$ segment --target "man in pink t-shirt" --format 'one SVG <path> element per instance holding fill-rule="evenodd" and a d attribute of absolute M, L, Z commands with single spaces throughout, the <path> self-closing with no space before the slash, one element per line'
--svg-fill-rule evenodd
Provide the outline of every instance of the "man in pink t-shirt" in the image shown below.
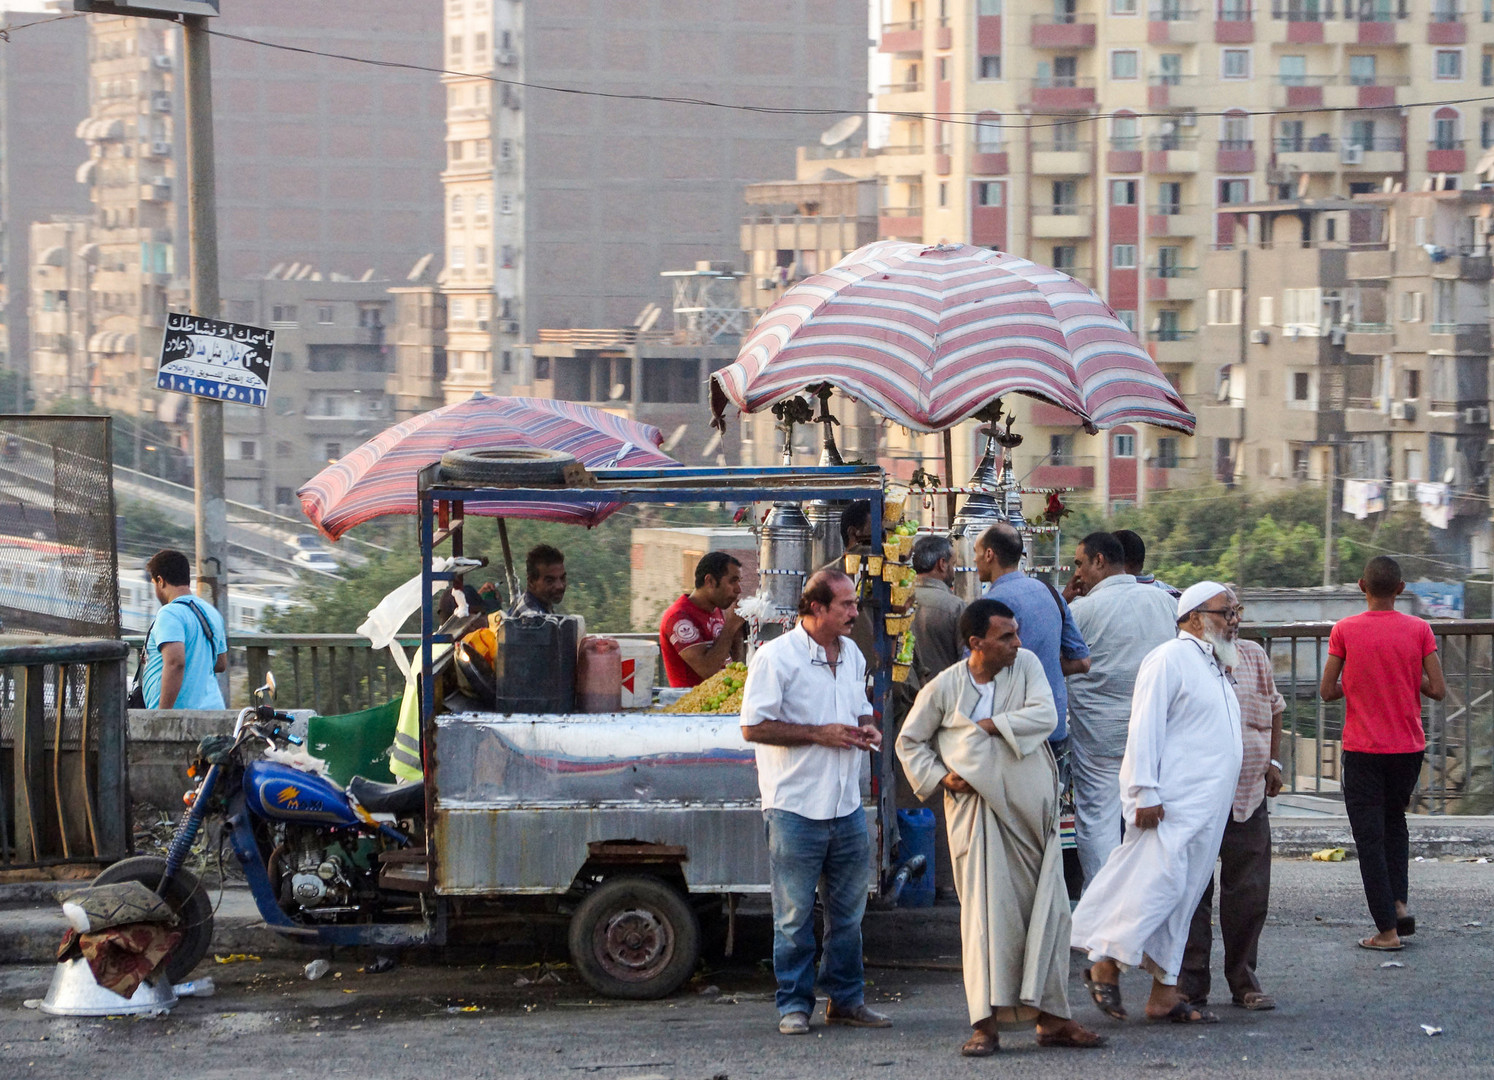
<path fill-rule="evenodd" d="M 1382 555 L 1369 560 L 1358 585 L 1367 596 L 1367 612 L 1336 622 L 1329 637 L 1329 655 L 1319 687 L 1324 702 L 1345 698 L 1342 786 L 1368 904 L 1378 934 L 1358 942 L 1363 948 L 1390 951 L 1403 948 L 1402 937 L 1415 932 L 1415 921 L 1407 910 L 1409 841 L 1405 813 L 1420 773 L 1425 747 L 1420 697 L 1442 700 L 1446 690 L 1434 635 L 1426 621 L 1395 611 L 1394 603 L 1405 586 L 1396 560 Z"/>

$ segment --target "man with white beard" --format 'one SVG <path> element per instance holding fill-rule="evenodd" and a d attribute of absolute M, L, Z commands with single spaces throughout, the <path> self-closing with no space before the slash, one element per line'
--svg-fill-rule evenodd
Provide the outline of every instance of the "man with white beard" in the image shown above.
<path fill-rule="evenodd" d="M 1092 964 L 1084 976 L 1094 1002 L 1105 1014 L 1125 1019 L 1118 978 L 1124 967 L 1141 967 L 1154 977 L 1145 1013 L 1148 1019 L 1188 1023 L 1216 1023 L 1218 1017 L 1183 1000 L 1176 986 L 1193 914 L 1210 880 L 1232 804 L 1243 757 L 1240 708 L 1227 671 L 1236 661 L 1236 598 L 1223 584 L 1202 581 L 1183 592 L 1177 604 L 1178 637 L 1152 650 L 1138 672 L 1125 754 L 1120 773 L 1121 798 L 1128 829 L 1122 845 L 1113 851 L 1072 914 L 1072 947 L 1086 952 Z"/>

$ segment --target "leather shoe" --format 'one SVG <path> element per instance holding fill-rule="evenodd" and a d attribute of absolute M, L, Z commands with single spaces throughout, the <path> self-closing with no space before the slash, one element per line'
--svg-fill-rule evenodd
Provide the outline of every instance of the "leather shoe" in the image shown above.
<path fill-rule="evenodd" d="M 807 1013 L 799 1011 L 786 1013 L 781 1016 L 778 1028 L 780 1034 L 789 1035 L 800 1035 L 809 1033 L 809 1017 Z"/>
<path fill-rule="evenodd" d="M 873 1010 L 862 1003 L 850 1008 L 842 1009 L 828 1003 L 826 1010 L 826 1023 L 863 1028 L 884 1028 L 892 1026 L 892 1018 Z"/>

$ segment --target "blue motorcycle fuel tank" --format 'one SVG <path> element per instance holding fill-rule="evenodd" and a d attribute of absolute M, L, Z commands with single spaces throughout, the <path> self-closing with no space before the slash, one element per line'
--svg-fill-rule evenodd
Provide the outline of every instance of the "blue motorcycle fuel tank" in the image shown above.
<path fill-rule="evenodd" d="M 329 779 L 275 762 L 257 761 L 246 766 L 244 777 L 245 797 L 251 812 L 270 819 L 341 826 L 355 826 L 360 821 L 342 788 Z"/>

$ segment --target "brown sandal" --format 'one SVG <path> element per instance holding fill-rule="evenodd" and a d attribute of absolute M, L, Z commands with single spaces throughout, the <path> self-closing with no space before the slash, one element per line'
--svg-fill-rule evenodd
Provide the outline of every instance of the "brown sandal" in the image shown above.
<path fill-rule="evenodd" d="M 1097 1033 L 1089 1031 L 1078 1024 L 1071 1024 L 1057 1032 L 1051 1033 L 1038 1032 L 1036 1036 L 1037 1045 L 1045 1047 L 1061 1047 L 1085 1049 L 1102 1047 L 1107 1044 L 1105 1038 Z"/>
<path fill-rule="evenodd" d="M 1101 983 L 1093 980 L 1091 968 L 1086 968 L 1083 974 L 1083 981 L 1097 1007 L 1105 1014 L 1117 1020 L 1124 1020 L 1128 1018 L 1128 1014 L 1123 1006 L 1118 983 Z"/>
<path fill-rule="evenodd" d="M 1000 1050 L 999 1039 L 997 1035 L 977 1029 L 972 1035 L 962 1046 L 959 1052 L 962 1057 L 987 1057 L 992 1056 Z"/>

